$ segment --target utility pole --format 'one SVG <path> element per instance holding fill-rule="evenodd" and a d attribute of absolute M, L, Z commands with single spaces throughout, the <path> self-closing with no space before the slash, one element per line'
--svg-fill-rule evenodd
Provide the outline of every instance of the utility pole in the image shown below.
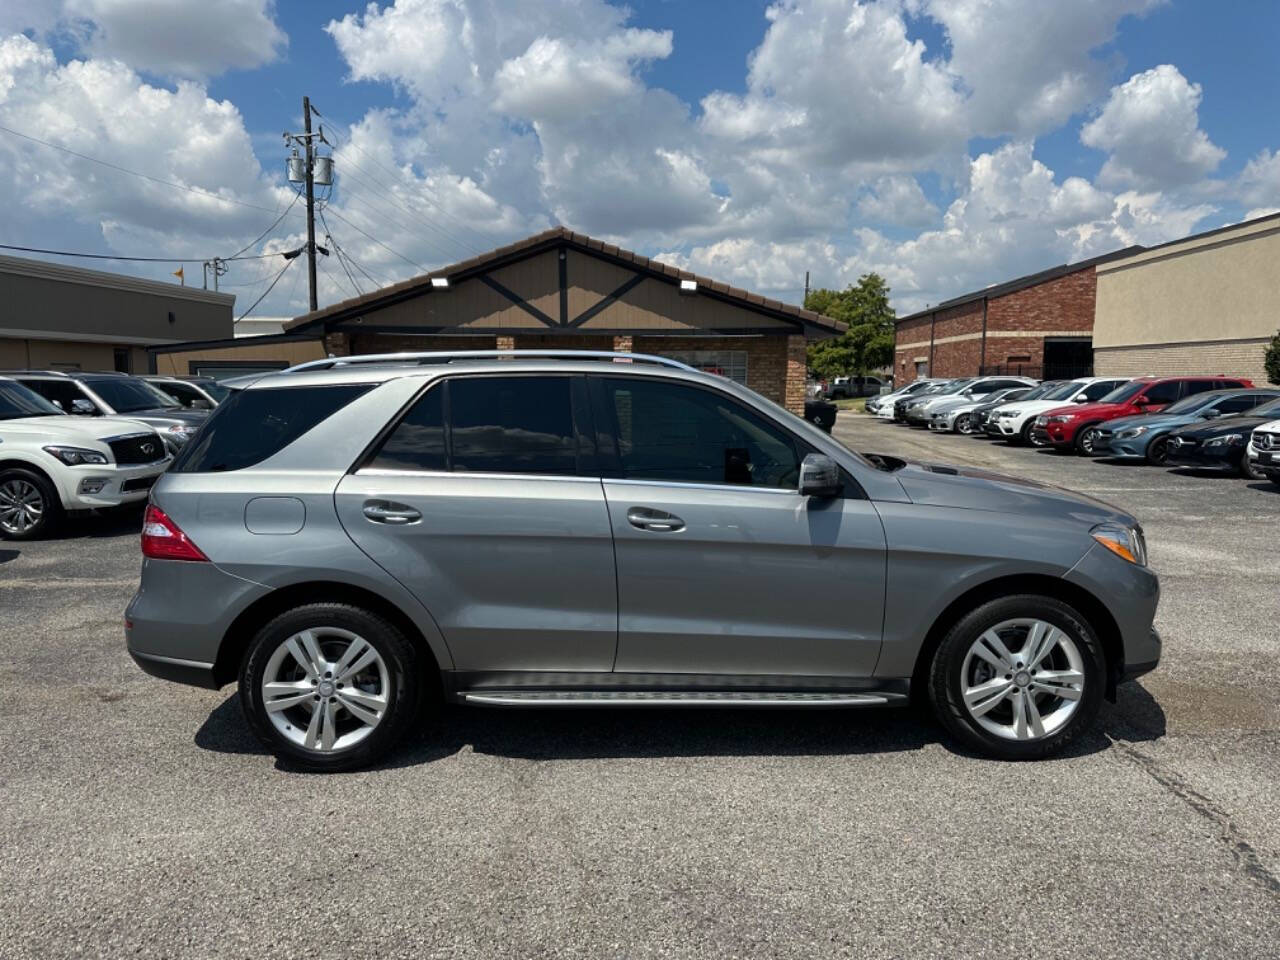
<path fill-rule="evenodd" d="M 227 261 L 221 258 L 215 257 L 210 261 L 205 261 L 202 266 L 203 268 L 203 288 L 208 289 L 208 279 L 211 268 L 213 275 L 213 290 L 218 291 L 218 278 L 223 275 L 228 271 Z"/>
<path fill-rule="evenodd" d="M 318 308 L 317 291 L 314 210 L 314 148 L 311 135 L 311 109 L 308 95 L 302 97 L 306 161 L 305 191 L 306 197 L 307 239 L 309 297 L 309 307 L 312 312 Z"/>
<path fill-rule="evenodd" d="M 807 300 L 809 293 L 810 279 L 810 275 L 809 271 L 806 271 L 804 289 L 804 299 L 801 304 L 807 309 Z"/>
<path fill-rule="evenodd" d="M 314 188 L 316 184 L 327 186 L 333 183 L 333 162 L 331 156 L 317 156 L 315 144 L 316 139 L 326 143 L 322 124 L 317 134 L 312 134 L 312 113 L 320 114 L 313 109 L 308 96 L 302 96 L 304 130 L 302 134 L 284 133 L 285 144 L 294 144 L 292 156 L 287 159 L 288 178 L 293 183 L 303 183 L 305 187 L 307 230 L 306 250 L 308 257 L 309 306 L 312 311 L 318 308 L 316 266 L 317 251 L 328 256 L 327 250 L 316 245 L 314 220 L 315 206 Z M 306 153 L 304 157 L 298 157 L 297 145 L 301 145 Z"/>

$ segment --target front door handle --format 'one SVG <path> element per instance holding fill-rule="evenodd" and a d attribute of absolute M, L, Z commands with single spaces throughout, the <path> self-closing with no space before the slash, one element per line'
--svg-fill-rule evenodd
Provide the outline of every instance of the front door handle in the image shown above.
<path fill-rule="evenodd" d="M 403 525 L 416 522 L 421 519 L 421 513 L 417 510 L 404 504 L 383 500 L 367 500 L 363 505 L 363 513 L 370 520 L 374 522 L 396 525 Z"/>
<path fill-rule="evenodd" d="M 664 511 L 642 507 L 633 507 L 628 510 L 627 515 L 628 522 L 636 528 L 652 532 L 676 532 L 684 528 L 684 521 L 679 517 Z"/>

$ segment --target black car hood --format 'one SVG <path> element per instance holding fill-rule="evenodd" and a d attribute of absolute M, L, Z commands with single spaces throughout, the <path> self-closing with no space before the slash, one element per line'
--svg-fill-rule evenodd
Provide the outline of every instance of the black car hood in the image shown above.
<path fill-rule="evenodd" d="M 1205 423 L 1194 423 L 1172 430 L 1169 435 L 1201 440 L 1221 435 L 1238 432 L 1245 433 L 1276 418 L 1267 416 L 1259 417 L 1248 417 L 1238 416 L 1222 418 Z"/>
<path fill-rule="evenodd" d="M 968 467 L 909 461 L 894 474 L 913 503 L 990 511 L 1010 515 L 1022 514 L 1051 515 L 1093 524 L 1112 521 L 1132 526 L 1136 521 L 1128 513 L 1100 500 L 1052 485 Z"/>

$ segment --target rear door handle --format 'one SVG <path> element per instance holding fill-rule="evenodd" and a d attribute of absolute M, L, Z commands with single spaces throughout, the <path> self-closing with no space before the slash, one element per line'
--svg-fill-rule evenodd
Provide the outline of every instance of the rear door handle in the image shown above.
<path fill-rule="evenodd" d="M 404 504 L 383 500 L 367 500 L 363 505 L 363 513 L 370 520 L 374 522 L 396 525 L 403 525 L 416 522 L 421 519 L 421 513 L 417 510 Z"/>
<path fill-rule="evenodd" d="M 633 507 L 628 510 L 627 515 L 628 522 L 634 527 L 651 532 L 676 532 L 684 528 L 685 524 L 683 520 L 677 516 L 664 511 L 643 507 Z"/>

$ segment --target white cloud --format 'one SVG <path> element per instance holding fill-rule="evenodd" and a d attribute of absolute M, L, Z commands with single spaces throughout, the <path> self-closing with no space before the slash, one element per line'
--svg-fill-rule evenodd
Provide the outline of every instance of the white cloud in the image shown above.
<path fill-rule="evenodd" d="M 287 47 L 288 38 L 275 21 L 275 0 L 201 0 L 198 4 L 185 0 L 6 0 L 4 11 L 0 12 L 0 35 L 29 30 L 42 39 L 53 34 L 73 41 L 83 53 L 96 57 L 121 59 L 134 69 L 166 77 L 208 78 L 233 69 L 251 69 L 276 60 Z"/>
<path fill-rule="evenodd" d="M 908 5 L 944 25 L 951 48 L 948 68 L 963 80 L 972 132 L 988 135 L 1032 136 L 1059 126 L 1105 91 L 1110 64 L 1094 56 L 1094 51 L 1113 40 L 1118 22 L 1127 15 L 1144 13 L 1164 0 L 1073 0 L 1066 2 L 1011 0 L 922 0 Z"/>
<path fill-rule="evenodd" d="M 1202 93 L 1200 85 L 1189 83 L 1175 66 L 1165 64 L 1131 77 L 1127 82 L 1114 88 L 1098 115 L 1081 129 L 1081 143 L 1110 153 L 1099 175 L 1099 182 L 1111 186 L 1130 186 L 1141 189 L 1178 187 L 1194 182 L 1215 170 L 1226 154 L 1199 127 L 1198 110 Z"/>
<path fill-rule="evenodd" d="M 1262 215 L 1258 210 L 1280 206 L 1280 150 L 1274 151 L 1264 150 L 1248 161 L 1238 178 L 1238 188 L 1241 201 L 1254 208 L 1249 214 L 1249 218 Z"/>
<path fill-rule="evenodd" d="M 879 177 L 857 204 L 857 212 L 867 222 L 879 224 L 914 227 L 924 226 L 936 221 L 941 212 L 928 200 L 915 177 L 903 175 Z"/>

